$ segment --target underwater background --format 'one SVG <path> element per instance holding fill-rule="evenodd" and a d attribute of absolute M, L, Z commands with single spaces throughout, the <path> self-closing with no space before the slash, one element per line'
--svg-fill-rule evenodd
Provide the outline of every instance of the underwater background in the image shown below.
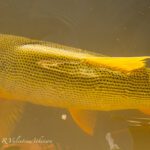
<path fill-rule="evenodd" d="M 69 46 L 90 50 L 109 56 L 143 56 L 150 55 L 150 0 L 69 0 L 0 0 L 0 33 L 4 33 L 42 40 L 50 41 Z M 43 136 L 52 140 L 54 145 L 60 145 L 49 148 L 51 150 L 59 149 L 60 150 L 118 150 L 116 149 L 125 150 L 150 150 L 150 116 L 144 114 L 137 110 L 128 110 L 104 112 L 100 111 L 98 117 L 98 121 L 95 130 L 94 136 L 88 136 L 75 124 L 67 110 L 55 108 L 38 106 L 37 105 L 27 104 L 23 115 L 21 119 L 17 124 L 12 136 L 14 137 L 21 136 L 27 139 L 35 137 L 39 137 Z M 66 120 L 62 119 L 62 115 L 67 116 Z"/>

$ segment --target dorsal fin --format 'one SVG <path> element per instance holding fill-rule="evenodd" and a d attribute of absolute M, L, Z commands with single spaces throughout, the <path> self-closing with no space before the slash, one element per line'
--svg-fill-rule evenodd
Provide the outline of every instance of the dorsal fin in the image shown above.
<path fill-rule="evenodd" d="M 99 66 L 102 66 L 110 68 L 112 68 L 120 70 L 129 72 L 130 71 L 142 68 L 146 66 L 146 59 L 149 59 L 150 57 L 150 56 L 145 56 L 141 57 L 89 57 L 85 58 L 86 62 L 89 62 L 87 63 Z"/>

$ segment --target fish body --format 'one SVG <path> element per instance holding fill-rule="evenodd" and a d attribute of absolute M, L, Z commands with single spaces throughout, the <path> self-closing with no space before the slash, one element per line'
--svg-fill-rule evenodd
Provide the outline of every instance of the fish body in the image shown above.
<path fill-rule="evenodd" d="M 70 109 L 91 110 L 105 110 L 132 109 L 137 109 L 150 108 L 150 70 L 147 62 L 150 57 L 149 56 L 141 57 L 107 57 L 92 53 L 82 50 L 59 45 L 52 43 L 29 39 L 27 38 L 1 34 L 0 37 L 0 99 L 8 101 L 13 103 L 14 100 L 20 102 L 28 102 L 40 105 L 58 107 Z"/>
<path fill-rule="evenodd" d="M 102 57 L 87 53 L 80 50 L 62 46 L 51 43 L 38 41 L 25 38 L 7 35 L 0 35 L 0 95 L 3 99 L 23 101 L 49 106 L 69 108 L 75 108 L 95 110 L 108 110 L 119 109 L 138 108 L 142 106 L 150 106 L 150 69 L 144 65 L 133 69 L 129 66 L 129 71 L 118 64 L 123 60 L 111 57 L 111 59 L 117 62 L 117 66 L 113 66 L 113 64 L 107 64 L 104 60 L 110 59 L 109 57 Z M 126 58 L 126 60 L 134 62 L 136 58 Z M 143 61 L 143 65 L 146 58 L 142 57 L 138 61 Z M 92 60 L 100 59 L 100 63 Z M 126 65 L 130 65 L 128 61 Z"/>

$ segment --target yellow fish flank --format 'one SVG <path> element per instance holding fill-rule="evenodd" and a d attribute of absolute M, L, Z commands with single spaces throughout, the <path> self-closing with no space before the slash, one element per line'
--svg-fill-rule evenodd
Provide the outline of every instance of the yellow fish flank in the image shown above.
<path fill-rule="evenodd" d="M 16 116 L 18 113 L 18 105 L 21 106 L 23 102 L 30 102 L 36 104 L 48 106 L 60 107 L 69 109 L 73 115 L 79 116 L 76 110 L 102 110 L 135 109 L 150 109 L 150 70 L 148 67 L 148 63 L 150 56 L 138 57 L 106 57 L 98 54 L 94 54 L 83 50 L 63 46 L 52 43 L 39 41 L 26 38 L 8 35 L 1 35 L 0 36 L 0 97 L 2 105 L 12 108 L 17 108 L 12 112 L 12 116 Z M 78 117 L 75 117 L 76 122 L 82 126 L 79 122 Z M 0 112 L 3 112 L 4 107 L 0 106 Z M 83 129 L 90 133 L 89 129 Z M 9 127 L 3 131 L 5 132 L 10 128 Z M 1 124 L 0 128 L 5 128 Z M 86 119 L 86 116 L 83 112 L 83 115 Z M 23 109 L 19 107 L 19 111 Z M 86 123 L 88 122 L 84 121 L 82 122 Z M 0 135 L 6 135 L 4 133 Z"/>

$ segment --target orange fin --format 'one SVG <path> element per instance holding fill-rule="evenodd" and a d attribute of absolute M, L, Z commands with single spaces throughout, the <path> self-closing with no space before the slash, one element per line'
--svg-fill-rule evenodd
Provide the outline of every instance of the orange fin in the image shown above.
<path fill-rule="evenodd" d="M 81 129 L 85 132 L 90 135 L 93 135 L 94 134 L 95 124 L 96 126 L 97 115 L 97 111 L 80 110 L 76 109 L 69 109 L 71 115 L 74 120 Z"/>
<path fill-rule="evenodd" d="M 13 130 L 15 126 L 15 124 L 20 117 L 22 112 L 23 112 L 23 104 L 19 102 L 13 101 L 0 100 L 0 138 L 5 137 L 11 136 L 10 135 Z"/>
<path fill-rule="evenodd" d="M 142 68 L 146 66 L 146 59 L 149 59 L 150 57 L 150 56 L 145 56 L 141 57 L 88 57 L 84 59 L 88 62 L 88 63 L 97 65 L 107 67 L 116 69 L 126 71 L 128 71 L 126 72 Z"/>
<path fill-rule="evenodd" d="M 141 112 L 147 115 L 150 115 L 150 109 L 140 109 Z"/>

